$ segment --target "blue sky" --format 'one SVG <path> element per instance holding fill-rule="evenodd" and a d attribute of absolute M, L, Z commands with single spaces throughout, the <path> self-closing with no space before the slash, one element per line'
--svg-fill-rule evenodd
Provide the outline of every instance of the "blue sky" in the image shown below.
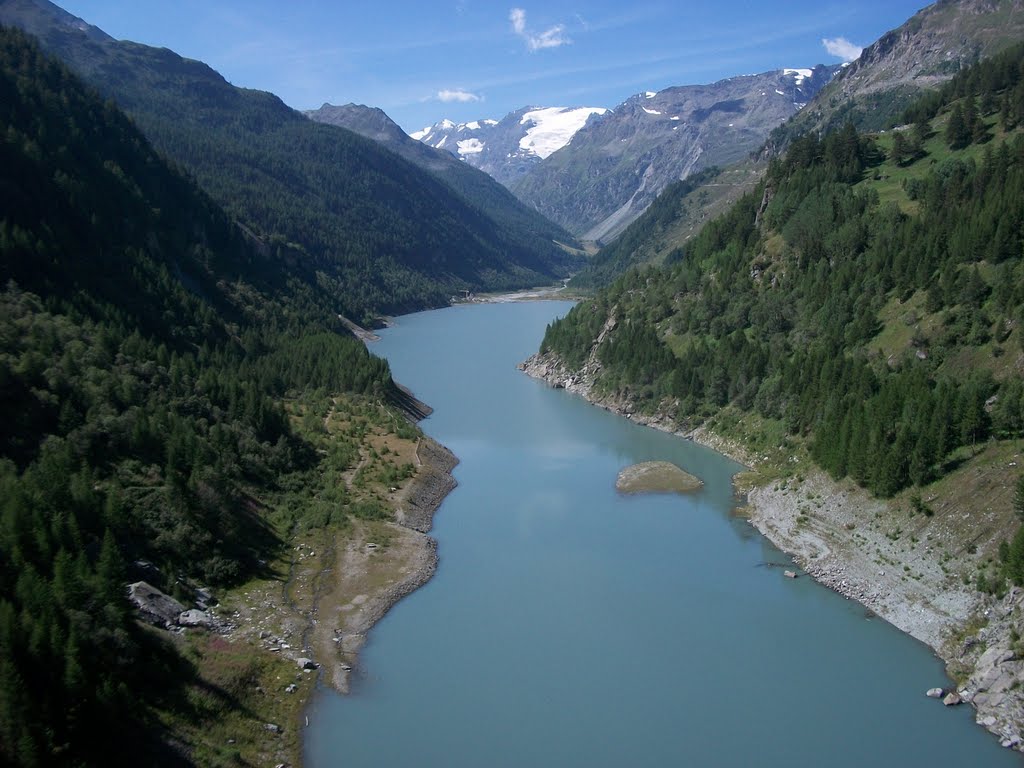
<path fill-rule="evenodd" d="M 57 0 L 61 6 L 116 37 L 172 49 L 185 56 L 205 61 L 236 85 L 272 91 L 298 109 L 353 102 L 380 107 L 409 132 L 446 117 L 458 121 L 500 117 L 522 106 L 614 106 L 634 93 L 677 85 L 709 82 L 739 74 L 834 62 L 902 23 L 926 3 L 921 0 L 870 0 L 866 2 L 748 2 L 741 0 L 710 2 L 609 1 L 517 0 L 505 3 L 479 0 L 334 0 L 275 0 Z"/>

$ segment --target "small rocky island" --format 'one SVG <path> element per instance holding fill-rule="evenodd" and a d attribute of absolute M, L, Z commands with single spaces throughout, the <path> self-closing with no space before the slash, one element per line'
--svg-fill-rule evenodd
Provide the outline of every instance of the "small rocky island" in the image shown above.
<path fill-rule="evenodd" d="M 704 485 L 701 480 L 671 463 L 663 461 L 651 461 L 636 464 L 625 468 L 617 475 L 616 488 L 619 492 L 631 494 L 640 493 L 688 493 L 699 489 Z"/>

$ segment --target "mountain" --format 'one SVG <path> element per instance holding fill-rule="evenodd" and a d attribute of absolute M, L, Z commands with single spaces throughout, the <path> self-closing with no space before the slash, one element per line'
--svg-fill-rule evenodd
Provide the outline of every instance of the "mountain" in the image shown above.
<path fill-rule="evenodd" d="M 755 75 L 734 77 L 708 85 L 683 86 L 635 95 L 599 118 L 594 118 L 575 134 L 571 143 L 548 157 L 510 185 L 517 197 L 584 240 L 610 240 L 636 219 L 666 186 L 710 165 L 728 165 L 760 147 L 771 130 L 798 111 L 830 80 L 839 67 L 818 66 L 813 69 L 787 69 Z"/>
<path fill-rule="evenodd" d="M 499 121 L 482 120 L 456 124 L 447 119 L 412 134 L 413 138 L 437 149 L 443 149 L 507 185 L 511 184 L 554 152 L 571 142 L 575 134 L 585 126 L 591 117 L 603 115 L 608 110 L 598 107 L 524 107 L 507 115 Z"/>
<path fill-rule="evenodd" d="M 784 148 L 793 137 L 809 132 L 822 132 L 839 127 L 848 120 L 862 130 L 879 130 L 898 123 L 904 109 L 926 90 L 933 89 L 948 81 L 959 71 L 1024 39 L 1024 2 L 1020 0 L 942 0 L 921 10 L 898 28 L 888 32 L 864 50 L 859 57 L 836 76 L 800 114 L 774 132 L 769 142 L 769 149 Z"/>
<path fill-rule="evenodd" d="M 827 562 L 845 579 L 858 570 L 871 583 L 920 582 L 893 603 L 847 592 L 920 639 L 929 631 L 905 622 L 906 606 L 933 605 L 945 626 L 927 641 L 946 659 L 982 723 L 1011 747 L 1024 726 L 1024 694 L 992 685 L 1000 673 L 995 659 L 1013 657 L 1023 624 L 1020 612 L 986 629 L 984 652 L 964 648 L 975 617 L 1024 584 L 1024 480 L 1020 461 L 1024 421 L 1024 42 L 958 74 L 909 108 L 915 124 L 879 134 L 858 134 L 851 123 L 820 137 L 813 132 L 792 141 L 786 154 L 772 160 L 762 181 L 722 216 L 711 222 L 664 266 L 633 269 L 549 327 L 538 354 L 523 366 L 527 371 L 641 422 L 695 435 L 746 460 L 750 498 L 778 502 L 772 523 L 757 503 L 750 509 L 761 530 L 799 554 L 808 572 L 828 582 L 828 574 L 814 564 L 823 548 L 839 555 Z M 673 222 L 673 210 L 653 208 L 649 238 L 635 232 L 634 250 L 650 247 Z M 851 494 L 868 514 L 832 517 L 830 507 Z M 949 595 L 961 592 L 965 609 L 948 612 Z M 802 534 L 815 544 L 803 551 L 794 543 Z"/>
<path fill-rule="evenodd" d="M 607 286 L 630 268 L 640 265 L 669 263 L 683 257 L 685 244 L 699 233 L 704 224 L 725 212 L 743 195 L 752 190 L 760 180 L 767 164 L 748 159 L 723 169 L 712 166 L 668 186 L 640 216 L 609 244 L 600 249 L 567 284 L 572 290 L 589 291 Z"/>
<path fill-rule="evenodd" d="M 509 289 L 548 283 L 564 276 L 579 259 L 537 235 L 521 240 L 522 232 L 494 219 L 431 174 L 351 131 L 313 122 L 268 93 L 234 87 L 207 65 L 180 57 L 172 51 L 115 40 L 45 0 L 4 0 L 0 5 L 0 23 L 18 26 L 37 36 L 45 48 L 63 59 L 101 92 L 125 108 L 156 147 L 193 174 L 203 187 L 277 256 L 312 271 L 336 295 L 339 310 L 363 322 L 372 322 L 375 316 L 446 304 L 452 294 L 464 290 Z"/>
<path fill-rule="evenodd" d="M 0 27 L 0 309 L 0 521 L 0 764 L 25 766 L 276 764 L 298 756 L 299 730 L 283 737 L 263 727 L 282 713 L 261 687 L 295 674 L 295 662 L 220 635 L 163 632 L 144 626 L 128 601 L 126 584 L 141 578 L 192 606 L 198 585 L 220 590 L 260 576 L 281 579 L 276 566 L 290 532 L 364 514 L 337 473 L 359 451 L 341 437 L 328 446 L 324 416 L 310 412 L 311 432 L 301 425 L 304 407 L 351 402 L 373 414 L 395 389 L 386 362 L 372 356 L 339 320 L 330 288 L 292 268 L 251 237 L 190 178 L 170 167 L 126 115 L 18 30 Z M 389 423 L 403 423 L 390 408 L 382 415 Z"/>
<path fill-rule="evenodd" d="M 354 104 L 339 106 L 324 104 L 320 109 L 304 112 L 311 120 L 344 128 L 374 141 L 419 167 L 435 175 L 466 200 L 470 201 L 514 235 L 519 242 L 528 243 L 540 253 L 550 253 L 552 260 L 565 259 L 564 254 L 556 252 L 556 242 L 576 247 L 575 239 L 567 232 L 521 202 L 504 187 L 483 171 L 461 161 L 444 149 L 435 149 L 409 136 L 380 109 Z"/>

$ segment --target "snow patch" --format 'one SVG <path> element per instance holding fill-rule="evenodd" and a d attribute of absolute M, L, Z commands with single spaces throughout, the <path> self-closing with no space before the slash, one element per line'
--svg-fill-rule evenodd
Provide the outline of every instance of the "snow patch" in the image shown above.
<path fill-rule="evenodd" d="M 439 127 L 443 130 L 449 130 L 456 127 L 452 121 L 448 119 L 444 119 L 440 122 Z"/>
<path fill-rule="evenodd" d="M 645 97 L 649 99 L 653 98 L 657 96 L 657 92 L 650 91 L 646 91 L 644 95 L 645 95 Z"/>
<path fill-rule="evenodd" d="M 489 126 L 493 126 L 498 124 L 497 120 L 490 119 L 486 119 L 482 121 L 482 123 Z"/>
<path fill-rule="evenodd" d="M 775 91 L 778 95 L 783 96 L 785 95 L 783 91 L 776 89 L 775 90 Z"/>
<path fill-rule="evenodd" d="M 459 131 L 466 130 L 474 131 L 480 129 L 480 123 L 477 121 L 472 121 L 459 126 Z"/>
<path fill-rule="evenodd" d="M 584 107 L 575 109 L 571 108 L 552 107 L 530 111 L 524 114 L 520 120 L 520 125 L 530 125 L 525 135 L 519 142 L 520 149 L 544 159 L 557 150 L 567 145 L 575 133 L 581 129 L 592 114 L 603 115 L 607 110 L 603 108 Z"/>
<path fill-rule="evenodd" d="M 645 108 L 647 107 L 642 107 L 643 111 L 648 114 L 653 115 L 661 115 L 662 113 L 658 111 L 649 109 Z"/>
<path fill-rule="evenodd" d="M 476 154 L 482 152 L 484 148 L 484 143 L 477 139 L 473 138 L 469 139 L 463 140 L 457 142 L 459 156 L 464 156 L 472 154 Z"/>
<path fill-rule="evenodd" d="M 679 116 L 673 116 L 669 118 L 671 119 L 670 120 L 674 121 L 678 121 L 682 118 Z"/>
<path fill-rule="evenodd" d="M 783 70 L 783 76 L 794 75 L 795 77 L 795 84 L 798 85 L 802 84 L 803 80 L 811 78 L 813 74 L 812 70 L 803 68 L 787 68 Z"/>
<path fill-rule="evenodd" d="M 448 137 L 444 136 L 435 146 L 435 148 L 441 148 L 446 142 Z"/>
<path fill-rule="evenodd" d="M 410 134 L 410 137 L 417 141 L 421 141 L 425 139 L 431 133 L 433 126 L 427 126 L 420 131 L 416 131 Z"/>

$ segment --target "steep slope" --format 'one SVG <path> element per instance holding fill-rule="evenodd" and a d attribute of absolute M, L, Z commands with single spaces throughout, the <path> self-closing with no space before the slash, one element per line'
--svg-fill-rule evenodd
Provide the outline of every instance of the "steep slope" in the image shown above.
<path fill-rule="evenodd" d="M 1022 619 L 1015 590 L 1000 604 L 993 601 L 1024 581 L 1024 486 L 1019 443 L 1024 434 L 1024 130 L 1024 44 L 958 75 L 936 98 L 924 98 L 916 126 L 877 136 L 858 135 L 850 125 L 821 139 L 813 135 L 794 140 L 786 156 L 772 162 L 763 182 L 688 244 L 679 260 L 663 268 L 634 269 L 550 328 L 528 371 L 671 431 L 700 428 L 755 467 L 761 486 L 751 496 L 756 524 L 797 555 L 806 570 L 928 643 L 947 659 L 960 696 L 978 706 L 978 721 L 1020 749 L 1024 698 L 1012 681 L 1024 671 L 1017 658 Z M 978 616 L 999 615 L 974 649 Z"/>
<path fill-rule="evenodd" d="M 434 174 L 467 201 L 484 211 L 490 218 L 504 226 L 520 242 L 529 244 L 539 253 L 547 255 L 552 267 L 572 264 L 555 242 L 576 246 L 574 238 L 567 232 L 524 204 L 486 173 L 462 162 L 449 152 L 432 148 L 410 137 L 380 109 L 351 104 L 340 106 L 324 104 L 321 108 L 304 113 L 312 120 L 344 128 L 377 142 L 412 163 Z"/>
<path fill-rule="evenodd" d="M 880 130 L 896 123 L 903 110 L 925 90 L 936 88 L 960 71 L 1024 38 L 1024 3 L 1019 0 L 942 0 L 921 10 L 899 28 L 888 32 L 863 51 L 859 58 L 848 66 L 796 117 L 773 134 L 769 142 L 771 148 L 783 148 L 793 137 L 809 132 L 822 132 L 837 128 L 847 121 L 864 130 Z"/>
<path fill-rule="evenodd" d="M 570 143 L 574 135 L 585 126 L 591 117 L 603 115 L 607 110 L 599 107 L 524 107 L 503 117 L 500 121 L 482 120 L 458 124 L 445 120 L 414 133 L 413 138 L 435 148 L 444 150 L 485 172 L 505 185 L 511 184 L 554 152 Z"/>
<path fill-rule="evenodd" d="M 345 400 L 362 394 L 376 401 L 394 389 L 387 366 L 342 328 L 329 293 L 302 279 L 248 236 L 192 181 L 167 165 L 129 118 L 17 31 L 0 27 L 0 330 L 0 391 L 4 407 L 0 441 L 0 764 L 29 766 L 277 764 L 298 754 L 298 731 L 279 736 L 263 728 L 274 699 L 250 694 L 264 676 L 294 675 L 294 663 L 219 639 L 209 647 L 199 636 L 143 630 L 127 600 L 126 583 L 142 578 L 192 604 L 194 586 L 221 589 L 261 574 L 284 548 L 278 535 L 363 513 L 336 484 L 330 488 L 331 511 L 325 516 L 317 500 L 333 467 L 352 454 L 343 440 L 322 451 L 299 431 L 295 403 L 317 391 Z M 221 719 L 228 713 L 239 719 L 238 746 L 225 753 Z M 219 677 L 202 677 L 206 656 L 220 660 Z"/>
<path fill-rule="evenodd" d="M 699 233 L 704 224 L 725 212 L 742 196 L 753 189 L 761 179 L 768 165 L 748 158 L 723 170 L 713 166 L 669 185 L 625 231 L 595 254 L 583 269 L 570 279 L 569 286 L 575 290 L 588 291 L 607 286 L 630 268 L 641 265 L 669 263 L 683 258 L 685 244 Z"/>
<path fill-rule="evenodd" d="M 684 86 L 635 95 L 602 117 L 593 119 L 574 136 L 572 143 L 547 158 L 511 186 L 518 197 L 585 240 L 610 240 L 638 217 L 667 185 L 711 165 L 724 166 L 743 157 L 761 145 L 771 129 L 796 112 L 831 78 L 836 68 L 819 66 L 813 70 L 793 69 L 732 78 L 709 85 Z"/>
<path fill-rule="evenodd" d="M 0 22 L 23 27 L 129 112 L 154 144 L 195 176 L 204 188 L 275 250 L 288 250 L 288 257 L 316 272 L 318 281 L 331 286 L 344 312 L 366 322 L 379 312 L 396 312 L 444 304 L 455 291 L 521 287 L 548 282 L 567 273 L 572 258 L 547 244 L 542 252 L 462 198 L 431 175 L 350 131 L 314 123 L 267 93 L 236 88 L 204 64 L 184 59 L 169 50 L 115 41 L 44 0 L 5 0 L 0 6 Z"/>

